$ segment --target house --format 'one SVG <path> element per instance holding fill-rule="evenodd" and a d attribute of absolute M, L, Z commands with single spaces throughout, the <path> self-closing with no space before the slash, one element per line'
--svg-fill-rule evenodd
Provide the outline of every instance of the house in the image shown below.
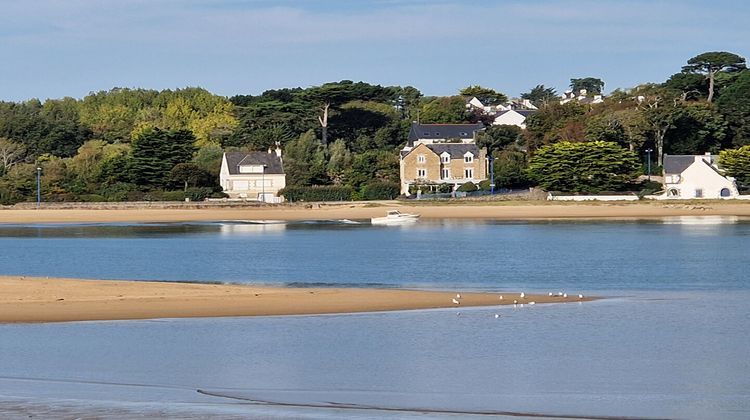
<path fill-rule="evenodd" d="M 449 184 L 454 190 L 459 186 L 467 182 L 478 183 L 487 178 L 486 155 L 486 149 L 476 146 L 476 133 L 485 127 L 481 124 L 426 124 L 412 123 L 407 145 L 400 151 L 400 169 L 401 193 L 407 195 L 411 186 L 416 184 L 425 186 L 432 185 Z"/>
<path fill-rule="evenodd" d="M 526 128 L 525 120 L 529 116 L 536 112 L 536 110 L 526 109 L 512 109 L 504 111 L 497 114 L 491 125 L 512 125 L 520 127 L 522 129 Z"/>
<path fill-rule="evenodd" d="M 275 152 L 269 148 L 268 152 L 234 152 L 224 153 L 220 173 L 220 184 L 224 191 L 232 198 L 236 198 L 274 203 L 282 202 L 283 198 L 278 195 L 279 190 L 285 187 L 286 182 L 280 146 L 277 144 Z"/>
<path fill-rule="evenodd" d="M 596 94 L 590 97 L 586 89 L 581 89 L 577 95 L 571 90 L 565 91 L 561 98 L 560 105 L 568 103 L 572 101 L 576 101 L 581 104 L 596 104 L 604 102 L 603 96 L 600 94 Z"/>
<path fill-rule="evenodd" d="M 663 196 L 659 196 L 660 199 L 730 199 L 740 197 L 734 178 L 723 175 L 717 164 L 716 156 L 708 153 L 704 155 L 665 155 L 663 160 L 665 192 Z"/>

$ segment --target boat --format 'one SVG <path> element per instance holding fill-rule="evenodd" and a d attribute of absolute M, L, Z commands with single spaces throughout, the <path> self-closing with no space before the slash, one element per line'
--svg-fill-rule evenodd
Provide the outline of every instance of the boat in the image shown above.
<path fill-rule="evenodd" d="M 397 210 L 390 210 L 385 217 L 379 217 L 371 218 L 371 223 L 374 225 L 392 225 L 412 223 L 416 222 L 420 216 L 419 214 L 415 214 L 403 213 Z"/>

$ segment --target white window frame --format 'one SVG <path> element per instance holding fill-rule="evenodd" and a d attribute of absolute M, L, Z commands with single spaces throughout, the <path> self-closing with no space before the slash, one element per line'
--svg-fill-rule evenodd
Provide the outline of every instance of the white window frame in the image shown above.
<path fill-rule="evenodd" d="M 473 175 L 474 169 L 475 168 L 465 168 L 464 171 L 464 175 L 465 179 L 474 179 Z"/>
<path fill-rule="evenodd" d="M 422 168 L 418 168 L 420 169 L 417 169 L 417 178 L 427 178 L 427 169 Z"/>
<path fill-rule="evenodd" d="M 417 157 L 417 162 L 420 163 L 426 163 L 426 156 L 423 154 L 419 154 Z"/>
<path fill-rule="evenodd" d="M 442 155 L 441 156 L 441 163 L 446 164 L 450 163 L 450 155 L 446 154 Z"/>
<path fill-rule="evenodd" d="M 443 168 L 441 171 L 441 179 L 450 179 L 450 169 L 448 168 Z"/>
<path fill-rule="evenodd" d="M 469 152 L 466 152 L 468 153 L 464 155 L 464 162 L 467 163 L 473 163 L 474 159 L 474 155 Z"/>

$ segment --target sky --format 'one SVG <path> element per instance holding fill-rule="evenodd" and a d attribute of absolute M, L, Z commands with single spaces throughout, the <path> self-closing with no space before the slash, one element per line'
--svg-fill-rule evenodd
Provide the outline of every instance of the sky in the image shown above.
<path fill-rule="evenodd" d="M 297 0 L 0 0 L 0 100 L 20 101 L 35 98 L 83 97 L 90 92 L 128 86 L 163 90 L 197 85 L 220 95 L 259 94 L 268 89 L 309 86 L 346 79 L 384 85 L 414 86 L 427 95 L 452 95 L 465 86 L 479 84 L 515 97 L 540 83 L 564 92 L 571 77 L 597 77 L 606 81 L 605 91 L 631 87 L 644 82 L 661 82 L 680 69 L 689 58 L 706 51 L 730 51 L 750 58 L 750 5 L 742 0 L 695 1 L 691 0 L 499 0 L 495 1 L 431 0 Z"/>

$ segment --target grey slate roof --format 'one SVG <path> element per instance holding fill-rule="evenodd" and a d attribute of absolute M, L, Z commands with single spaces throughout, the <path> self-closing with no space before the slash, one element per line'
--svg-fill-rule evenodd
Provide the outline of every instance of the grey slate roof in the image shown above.
<path fill-rule="evenodd" d="M 413 122 L 411 128 L 408 139 L 408 145 L 412 146 L 415 141 L 421 139 L 444 139 L 451 138 L 472 139 L 474 136 L 474 132 L 484 128 L 483 123 L 469 124 L 422 124 Z"/>
<path fill-rule="evenodd" d="M 696 161 L 693 155 L 664 155 L 663 162 L 664 174 L 680 174 L 686 169 L 693 163 Z"/>
<path fill-rule="evenodd" d="M 230 175 L 240 175 L 238 167 L 241 165 L 265 165 L 266 167 L 264 174 L 284 174 L 283 164 L 281 158 L 274 152 L 270 153 L 266 152 L 252 152 L 248 153 L 242 152 L 231 152 L 225 154 Z"/>
<path fill-rule="evenodd" d="M 426 144 L 425 146 L 427 147 L 438 155 L 440 155 L 445 152 L 448 152 L 452 158 L 459 157 L 463 156 L 466 152 L 470 152 L 476 156 L 480 155 L 479 154 L 479 149 L 476 144 L 448 143 L 437 143 L 433 144 Z"/>

